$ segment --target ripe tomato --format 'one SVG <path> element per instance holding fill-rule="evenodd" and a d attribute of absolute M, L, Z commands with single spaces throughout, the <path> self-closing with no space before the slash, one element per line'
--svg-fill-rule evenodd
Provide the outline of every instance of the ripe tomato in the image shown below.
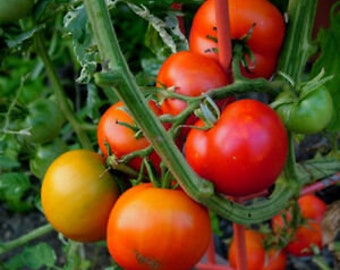
<path fill-rule="evenodd" d="M 293 132 L 304 134 L 311 134 L 321 132 L 329 123 L 333 115 L 334 107 L 332 97 L 326 87 L 321 86 L 305 95 L 302 91 L 301 96 L 292 99 L 288 102 L 283 103 L 276 108 L 276 110 L 289 130 Z M 283 92 L 277 99 L 286 98 L 287 93 Z M 292 94 L 290 91 L 288 94 L 291 98 Z"/>
<path fill-rule="evenodd" d="M 130 270 L 144 270 L 148 269 L 169 270 L 185 270 L 190 269 L 200 260 L 207 248 L 211 237 L 211 229 L 210 220 L 207 209 L 195 202 L 181 190 L 175 190 L 155 188 L 149 184 L 142 184 L 131 188 L 121 195 L 111 212 L 107 228 L 107 243 L 108 249 L 112 257 L 123 269 Z"/>
<path fill-rule="evenodd" d="M 298 200 L 298 204 L 300 208 L 302 216 L 307 219 L 311 219 L 316 221 L 321 222 L 325 213 L 327 209 L 327 204 L 322 200 L 320 198 L 313 194 L 302 195 Z"/>
<path fill-rule="evenodd" d="M 276 7 L 267 0 L 229 0 L 229 7 L 230 33 L 232 39 L 240 40 L 246 36 L 248 32 L 252 29 L 251 35 L 247 42 L 247 44 L 253 53 L 256 60 L 256 63 L 247 63 L 251 66 L 256 66 L 248 72 L 243 70 L 244 75 L 250 77 L 263 77 L 267 78 L 271 76 L 275 70 L 278 54 L 282 44 L 284 36 L 285 28 L 284 20 L 282 15 Z M 215 10 L 215 0 L 207 0 L 201 6 L 196 13 L 194 17 L 190 33 L 189 40 L 190 50 L 208 55 L 217 60 L 217 40 Z"/>
<path fill-rule="evenodd" d="M 227 85 L 229 81 L 227 76 L 220 65 L 215 61 L 202 55 L 188 51 L 181 51 L 171 55 L 165 60 L 160 69 L 157 78 L 157 86 L 167 88 L 174 87 L 174 91 L 177 93 L 188 96 L 198 96 L 207 91 Z M 166 99 L 162 102 L 161 107 L 163 113 L 168 114 L 177 115 L 186 107 L 186 103 L 184 101 L 176 99 Z"/>
<path fill-rule="evenodd" d="M 270 187 L 275 181 L 283 169 L 286 159 L 288 151 L 288 141 L 285 128 L 275 111 L 265 104 L 255 100 L 246 99 L 233 102 L 223 110 L 219 119 L 211 129 L 207 130 L 198 129 L 204 126 L 204 121 L 198 120 L 195 124 L 196 128 L 190 129 L 184 148 L 185 155 L 188 162 L 195 171 L 202 177 L 214 183 L 217 191 L 227 195 L 238 196 L 250 195 L 264 190 Z"/>
<path fill-rule="evenodd" d="M 115 155 L 118 158 L 135 151 L 144 149 L 150 145 L 149 141 L 144 137 L 137 138 L 135 130 L 125 125 L 130 125 L 131 127 L 135 127 L 135 123 L 133 119 L 124 107 L 123 102 L 119 101 L 106 110 L 100 119 L 97 128 L 97 138 L 100 149 L 106 157 L 108 156 L 107 145 L 110 147 L 111 153 Z M 142 161 L 141 158 L 134 158 L 128 163 L 132 168 L 139 170 Z M 157 169 L 160 162 L 160 159 L 156 152 L 151 152 L 150 159 Z M 153 111 L 159 116 L 160 111 L 154 102 L 148 102 Z"/>
<path fill-rule="evenodd" d="M 102 157 L 94 152 L 86 150 L 73 150 L 65 153 L 58 157 L 49 167 L 44 177 L 41 189 L 41 202 L 44 213 L 47 219 L 56 230 L 72 240 L 83 242 L 90 242 L 104 240 L 106 236 L 106 228 L 107 222 L 111 209 L 119 195 L 119 189 L 112 175 L 107 172 Z"/>
<path fill-rule="evenodd" d="M 292 240 L 288 244 L 286 247 L 286 252 L 295 256 L 305 256 L 313 254 L 312 245 L 317 247 L 322 248 L 322 231 L 320 223 L 315 221 L 310 220 L 306 222 L 307 223 L 297 228 L 297 229 Z"/>
<path fill-rule="evenodd" d="M 0 24 L 8 22 L 13 22 L 27 15 L 31 10 L 34 4 L 34 0 L 12 0 L 10 1 L 0 1 Z"/>
<path fill-rule="evenodd" d="M 298 205 L 300 209 L 302 217 L 306 220 L 298 227 L 295 232 L 292 240 L 287 244 L 286 248 L 287 252 L 295 256 L 302 256 L 311 255 L 312 251 L 311 246 L 314 245 L 322 249 L 322 231 L 320 223 L 326 210 L 327 206 L 323 201 L 316 196 L 312 194 L 301 196 L 298 200 Z M 289 226 L 292 219 L 292 214 L 290 210 L 286 210 L 285 215 L 277 215 L 272 218 L 272 225 L 274 233 L 281 234 L 285 230 L 289 232 L 289 227 L 288 230 L 284 226 Z"/>
<path fill-rule="evenodd" d="M 257 231 L 248 228 L 245 232 L 246 251 L 247 261 L 247 270 L 283 270 L 286 268 L 287 260 L 285 252 L 282 250 L 270 249 L 267 251 L 265 250 L 263 240 L 264 242 L 264 235 Z M 230 244 L 228 252 L 228 259 L 231 267 L 237 269 L 237 256 L 238 258 L 237 249 L 237 244 L 234 238 L 233 238 Z"/>

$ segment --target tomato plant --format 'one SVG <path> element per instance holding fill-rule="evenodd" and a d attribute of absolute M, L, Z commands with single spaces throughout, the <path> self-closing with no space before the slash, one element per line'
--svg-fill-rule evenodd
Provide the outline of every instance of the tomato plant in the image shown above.
<path fill-rule="evenodd" d="M 206 250 L 210 240 L 211 234 L 210 218 L 206 209 L 195 202 L 182 191 L 156 188 L 149 184 L 142 184 L 131 188 L 122 194 L 114 206 L 110 215 L 107 230 L 107 243 L 110 254 L 119 265 L 124 269 L 161 269 L 159 270 L 176 269 L 183 270 L 192 268 L 200 259 Z"/>
<path fill-rule="evenodd" d="M 197 121 L 194 128 L 190 130 L 185 145 L 185 155 L 188 162 L 195 171 L 202 177 L 213 182 L 217 191 L 228 195 L 237 196 L 243 196 L 260 192 L 270 187 L 275 181 L 281 172 L 286 161 L 288 150 L 288 142 L 285 128 L 277 114 L 268 106 L 256 100 L 245 99 L 233 102 L 223 110 L 219 119 L 211 129 L 203 130 L 204 123 L 201 119 Z M 271 166 L 267 167 L 270 162 Z"/>
<path fill-rule="evenodd" d="M 100 118 L 97 129 L 97 136 L 99 147 L 106 157 L 110 154 L 113 154 L 118 159 L 125 155 L 129 154 L 135 151 L 144 149 L 150 145 L 149 141 L 141 134 L 132 117 L 130 116 L 123 103 L 119 101 L 108 108 Z M 129 163 L 134 169 L 139 170 L 142 162 L 141 158 L 133 158 Z M 159 165 L 160 159 L 156 153 L 152 152 L 149 157 L 157 169 Z M 160 114 L 160 110 L 155 103 L 150 101 L 149 103 L 155 114 Z"/>
<path fill-rule="evenodd" d="M 265 249 L 264 242 L 265 235 L 255 230 L 251 229 L 245 230 L 245 235 L 246 253 L 247 259 L 246 264 L 248 270 L 282 270 L 286 269 L 287 262 L 287 258 L 286 253 L 282 250 L 272 248 L 268 250 Z M 230 244 L 228 252 L 228 260 L 231 267 L 237 269 L 237 256 L 238 258 L 237 249 L 237 244 L 234 237 Z"/>
<path fill-rule="evenodd" d="M 202 55 L 188 51 L 181 51 L 171 55 L 165 60 L 161 66 L 157 76 L 157 86 L 168 88 L 169 91 L 173 91 L 179 94 L 193 97 L 201 95 L 203 93 L 213 89 L 227 85 L 230 81 L 222 68 L 216 61 Z M 178 115 L 186 106 L 185 101 L 171 98 L 167 98 L 162 101 L 161 108 L 164 114 Z"/>
<path fill-rule="evenodd" d="M 0 24 L 9 22 L 13 22 L 21 18 L 22 18 L 30 13 L 34 4 L 34 0 L 14 0 L 12 1 L 1 1 L 0 6 Z"/>
<path fill-rule="evenodd" d="M 258 77 L 262 77 L 269 78 L 275 71 L 279 52 L 281 48 L 285 31 L 285 25 L 283 17 L 279 10 L 267 0 L 261 0 L 253 1 L 249 0 L 243 1 L 233 0 L 229 0 L 229 14 L 231 38 L 235 40 L 243 40 L 253 53 L 253 58 L 246 57 L 249 66 L 243 70 L 243 75 L 253 78 Z M 190 50 L 209 56 L 217 60 L 217 47 L 216 20 L 214 11 L 215 5 L 215 0 L 208 0 L 203 3 L 195 14 L 192 24 L 189 40 Z"/>
<path fill-rule="evenodd" d="M 119 191 L 116 181 L 105 168 L 104 161 L 101 156 L 94 152 L 86 150 L 72 150 L 61 155 L 50 165 L 44 177 L 41 189 L 41 202 L 44 213 L 47 219 L 58 232 L 73 240 L 84 242 L 91 242 L 105 239 L 106 235 L 106 226 L 111 209 L 118 197 Z"/>

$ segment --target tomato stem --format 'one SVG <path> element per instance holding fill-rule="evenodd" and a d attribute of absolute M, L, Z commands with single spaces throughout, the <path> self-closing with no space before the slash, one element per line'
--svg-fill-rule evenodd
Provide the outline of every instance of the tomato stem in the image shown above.
<path fill-rule="evenodd" d="M 0 256 L 16 248 L 23 246 L 29 242 L 45 235 L 53 231 L 52 225 L 48 224 L 44 224 L 46 225 L 43 225 L 16 239 L 0 245 Z"/>
<path fill-rule="evenodd" d="M 81 144 L 84 149 L 89 149 L 89 150 L 93 149 L 92 144 L 87 134 L 84 130 L 81 123 L 73 112 L 69 104 L 65 95 L 65 92 L 61 83 L 58 77 L 57 73 L 53 64 L 44 45 L 43 37 L 39 31 L 34 35 L 34 43 L 37 54 L 39 55 L 44 65 L 53 90 L 59 105 L 66 118 L 69 122 L 74 130 Z"/>

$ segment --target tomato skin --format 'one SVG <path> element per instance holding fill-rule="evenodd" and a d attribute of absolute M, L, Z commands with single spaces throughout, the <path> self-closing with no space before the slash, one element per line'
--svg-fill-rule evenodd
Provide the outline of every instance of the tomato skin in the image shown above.
<path fill-rule="evenodd" d="M 245 232 L 246 249 L 247 263 L 247 270 L 283 270 L 286 268 L 287 260 L 286 253 L 282 250 L 270 249 L 266 251 L 263 243 L 264 239 L 264 235 L 257 231 L 252 229 L 246 229 Z M 230 244 L 228 252 L 228 259 L 231 267 L 237 270 L 237 256 L 238 258 L 236 242 L 234 238 L 233 238 Z"/>
<path fill-rule="evenodd" d="M 328 125 L 331 120 L 333 113 L 334 107 L 332 98 L 329 92 L 326 87 L 322 86 L 317 89 L 313 91 L 309 94 L 295 101 L 288 103 L 284 103 L 276 108 L 276 110 L 284 122 L 286 126 L 290 131 L 303 134 L 312 134 L 320 132 Z M 282 93 L 277 99 L 283 98 L 281 97 L 287 93 Z"/>
<path fill-rule="evenodd" d="M 111 212 L 107 229 L 107 241 L 108 249 L 112 257 L 123 269 L 130 270 L 144 270 L 148 269 L 169 270 L 177 269 L 182 270 L 190 269 L 200 260 L 207 248 L 211 237 L 211 230 L 210 219 L 207 210 L 187 196 L 183 191 L 155 188 L 148 184 L 143 184 L 132 187 L 121 195 Z"/>
<path fill-rule="evenodd" d="M 173 54 L 165 60 L 161 67 L 157 76 L 157 87 L 175 87 L 175 92 L 187 96 L 198 96 L 212 89 L 224 86 L 229 83 L 229 79 L 220 65 L 215 61 L 202 55 L 188 51 L 181 51 Z M 161 103 L 161 108 L 164 114 L 178 115 L 186 106 L 186 102 L 176 99 L 166 99 Z"/>
<path fill-rule="evenodd" d="M 262 77 L 269 78 L 274 72 L 276 67 L 277 57 L 283 41 L 285 30 L 285 23 L 282 15 L 276 7 L 266 0 L 229 0 L 229 8 L 230 34 L 232 39 L 240 40 L 245 37 L 254 24 L 252 33 L 250 37 L 247 41 L 247 44 L 253 53 L 256 60 L 256 66 L 249 72 L 243 70 L 243 75 L 249 77 Z M 216 38 L 217 36 L 215 12 L 215 0 L 208 0 L 203 3 L 194 16 L 189 38 L 189 46 L 192 51 L 205 54 L 215 59 L 218 59 L 217 44 Z"/>
<path fill-rule="evenodd" d="M 217 191 L 227 195 L 238 196 L 250 195 L 264 190 L 270 187 L 275 181 L 283 169 L 286 159 L 288 151 L 288 140 L 285 128 L 275 111 L 265 104 L 255 100 L 243 99 L 234 102 L 228 105 L 222 112 L 220 118 L 215 124 L 213 128 L 204 131 L 196 128 L 190 130 L 184 147 L 186 159 L 192 168 L 202 177 L 214 183 Z M 196 127 L 200 127 L 204 126 L 203 120 L 198 120 L 195 124 Z"/>
<path fill-rule="evenodd" d="M 97 128 L 97 138 L 99 146 L 105 157 L 107 157 L 108 153 L 106 143 L 110 146 L 111 154 L 114 154 L 118 158 L 135 151 L 144 149 L 150 145 L 149 141 L 145 137 L 137 138 L 135 136 L 135 131 L 128 127 L 116 122 L 118 121 L 133 126 L 135 125 L 133 118 L 129 114 L 128 112 L 123 109 L 124 105 L 123 102 L 119 101 L 106 110 L 100 119 Z M 142 160 L 141 158 L 134 158 L 128 163 L 132 168 L 139 170 Z M 153 151 L 150 155 L 150 159 L 155 166 L 158 167 L 160 160 L 159 156 Z M 160 109 L 156 106 L 154 102 L 148 102 L 153 111 L 158 115 L 160 114 Z"/>
<path fill-rule="evenodd" d="M 107 221 L 112 208 L 119 195 L 119 189 L 114 179 L 106 170 L 103 158 L 95 152 L 84 150 L 72 150 L 63 154 L 53 161 L 46 173 L 44 177 L 41 189 L 41 202 L 44 213 L 47 219 L 56 230 L 72 240 L 83 242 L 93 242 L 105 239 Z"/>
<path fill-rule="evenodd" d="M 30 13 L 32 8 L 34 4 L 34 0 L 12 0 L 10 1 L 0 1 L 0 24 L 9 22 L 13 22 L 19 19 L 24 17 Z"/>

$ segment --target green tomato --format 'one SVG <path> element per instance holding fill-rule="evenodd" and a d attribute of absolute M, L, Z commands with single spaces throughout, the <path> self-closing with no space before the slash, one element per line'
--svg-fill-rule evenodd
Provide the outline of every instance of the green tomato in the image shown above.
<path fill-rule="evenodd" d="M 296 133 L 305 134 L 312 134 L 320 132 L 329 124 L 333 114 L 333 101 L 328 89 L 324 86 L 319 86 L 318 88 L 305 94 L 302 92 L 301 98 L 292 99 L 290 93 L 285 92 L 281 94 L 276 102 L 279 104 L 275 109 L 285 124 L 288 130 Z M 282 102 L 278 102 L 281 98 Z"/>
<path fill-rule="evenodd" d="M 2 23 L 13 22 L 19 19 L 24 17 L 30 13 L 34 4 L 34 0 L 11 0 L 5 1 L 7 0 L 0 0 L 0 24 Z"/>
<path fill-rule="evenodd" d="M 68 150 L 67 145 L 64 141 L 58 138 L 57 138 L 50 143 L 42 145 L 38 145 L 35 149 L 33 156 L 30 158 L 29 163 L 30 170 L 34 175 L 40 179 L 43 179 L 45 173 L 52 162 L 60 155 Z"/>
<path fill-rule="evenodd" d="M 24 127 L 29 130 L 30 134 L 25 138 L 27 142 L 33 143 L 37 143 L 42 144 L 51 141 L 58 136 L 63 124 L 65 120 L 64 116 L 59 108 L 56 103 L 49 99 L 39 98 L 28 105 L 28 109 L 29 113 L 25 120 Z"/>

